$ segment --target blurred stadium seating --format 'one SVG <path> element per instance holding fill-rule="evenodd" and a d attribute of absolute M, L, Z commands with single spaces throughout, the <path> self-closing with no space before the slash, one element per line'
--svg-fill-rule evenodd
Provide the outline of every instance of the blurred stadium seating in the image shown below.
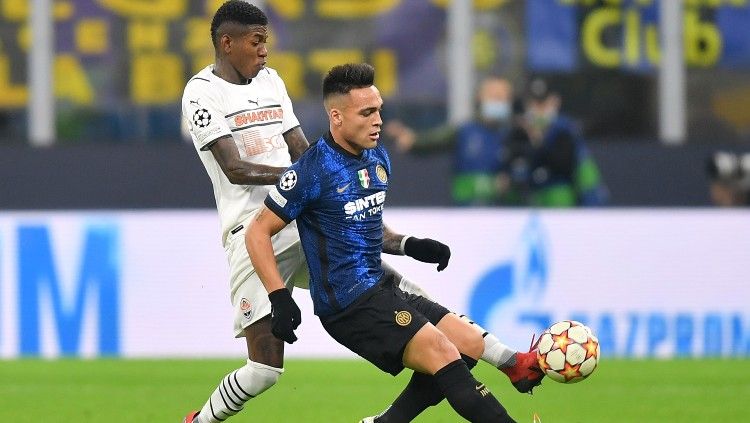
<path fill-rule="evenodd" d="M 55 80 L 57 137 L 55 147 L 46 152 L 27 149 L 27 54 L 30 47 L 27 2 L 5 2 L 0 11 L 0 81 L 4 94 L 0 100 L 0 149 L 6 159 L 0 177 L 16 182 L 0 199 L 0 208 L 88 208 L 211 207 L 211 198 L 180 131 L 179 101 L 184 83 L 194 72 L 212 61 L 212 48 L 207 33 L 209 14 L 221 2 L 192 0 L 137 2 L 54 1 L 55 39 Z M 658 2 L 570 2 L 540 0 L 528 2 L 483 1 L 477 3 L 473 48 L 477 75 L 502 74 L 521 87 L 531 76 L 544 75 L 562 95 L 564 112 L 579 121 L 611 192 L 613 206 L 705 206 L 710 204 L 703 162 L 717 148 L 746 151 L 750 146 L 750 82 L 750 6 L 744 3 L 688 2 L 684 12 L 685 58 L 687 69 L 687 144 L 677 149 L 666 149 L 658 142 L 657 69 L 660 47 L 658 43 Z M 419 127 L 429 127 L 446 120 L 446 63 L 451 54 L 445 51 L 446 1 L 369 1 L 346 8 L 330 7 L 331 1 L 267 1 L 272 30 L 270 64 L 282 73 L 308 138 L 315 139 L 327 128 L 319 99 L 321 73 L 341 61 L 370 61 L 378 68 L 378 83 L 387 103 L 385 118 L 396 116 Z M 392 206 L 450 205 L 448 187 L 449 155 L 411 157 L 393 152 L 398 174 L 405 180 L 419 180 L 420 175 L 431 174 L 429 192 L 417 184 L 393 186 Z M 134 162 L 154 185 L 148 189 L 116 176 L 129 173 Z M 78 161 L 87 165 L 98 178 L 62 171 Z M 61 194 L 71 188 L 96 195 Z M 158 194 L 166 185 L 171 193 L 164 198 Z M 172 183 L 185 176 L 191 183 Z M 17 193 L 34 192 L 33 197 Z"/>

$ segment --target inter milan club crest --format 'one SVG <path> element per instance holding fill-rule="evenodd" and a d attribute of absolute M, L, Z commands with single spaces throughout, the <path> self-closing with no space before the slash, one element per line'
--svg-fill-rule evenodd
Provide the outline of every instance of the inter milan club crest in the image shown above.
<path fill-rule="evenodd" d="M 376 175 L 378 179 L 379 180 L 383 183 L 387 183 L 388 179 L 388 177 L 387 173 L 385 169 L 382 165 L 378 164 L 376 167 Z"/>
<path fill-rule="evenodd" d="M 367 169 L 362 169 L 358 171 L 358 178 L 360 183 L 363 188 L 369 188 L 370 184 L 370 178 L 369 173 Z"/>
<path fill-rule="evenodd" d="M 411 314 L 407 311 L 398 311 L 395 315 L 395 319 L 396 323 L 400 326 L 406 326 L 410 324 L 412 319 L 412 318 Z"/>

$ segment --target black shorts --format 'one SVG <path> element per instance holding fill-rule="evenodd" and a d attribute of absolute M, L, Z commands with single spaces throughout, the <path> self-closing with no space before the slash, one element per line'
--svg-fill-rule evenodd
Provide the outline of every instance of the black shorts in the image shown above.
<path fill-rule="evenodd" d="M 326 331 L 338 342 L 372 363 L 382 370 L 395 376 L 403 370 L 403 355 L 405 347 L 417 332 L 428 322 L 435 325 L 450 311 L 441 305 L 419 296 L 402 292 L 397 286 L 396 274 L 387 270 L 382 280 L 367 291 L 341 312 L 332 315 L 319 317 Z"/>

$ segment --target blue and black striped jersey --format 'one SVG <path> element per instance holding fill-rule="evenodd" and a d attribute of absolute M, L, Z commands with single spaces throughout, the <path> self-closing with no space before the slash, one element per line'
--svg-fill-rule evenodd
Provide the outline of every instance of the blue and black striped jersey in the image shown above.
<path fill-rule="evenodd" d="M 389 158 L 382 145 L 363 151 L 358 157 L 338 146 L 329 132 L 312 145 L 299 160 L 287 169 L 265 200 L 266 205 L 287 223 L 296 219 L 302 244 L 307 260 L 310 273 L 310 291 L 314 305 L 315 314 L 322 316 L 333 314 L 343 309 L 369 288 L 376 284 L 382 276 L 381 255 L 383 244 L 383 229 L 382 214 L 391 171 Z"/>

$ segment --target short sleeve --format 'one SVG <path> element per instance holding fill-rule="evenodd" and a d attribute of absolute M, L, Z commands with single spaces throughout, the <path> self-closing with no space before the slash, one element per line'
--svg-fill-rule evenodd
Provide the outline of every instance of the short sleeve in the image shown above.
<path fill-rule="evenodd" d="M 212 89 L 212 84 L 206 80 L 195 78 L 187 84 L 183 95 L 182 104 L 183 117 L 188 126 L 188 130 L 195 145 L 201 151 L 208 150 L 215 141 L 222 137 L 231 135 L 231 131 L 224 118 L 225 114 L 216 98 L 217 94 Z"/>
<path fill-rule="evenodd" d="M 288 223 L 297 218 L 307 206 L 319 196 L 320 190 L 320 175 L 313 170 L 306 170 L 305 161 L 301 160 L 291 166 L 283 173 L 278 182 L 270 191 L 265 200 L 264 204 L 283 220 Z"/>

